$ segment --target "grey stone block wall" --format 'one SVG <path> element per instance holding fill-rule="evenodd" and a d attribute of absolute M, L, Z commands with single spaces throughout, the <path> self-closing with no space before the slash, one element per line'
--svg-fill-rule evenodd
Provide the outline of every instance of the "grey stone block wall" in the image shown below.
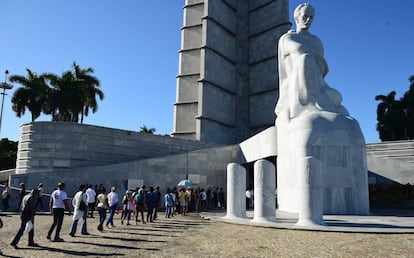
<path fill-rule="evenodd" d="M 217 144 L 175 138 L 168 136 L 162 136 L 102 127 L 72 123 L 56 122 L 33 122 L 35 123 L 23 124 L 20 129 L 17 160 L 16 165 L 16 174 L 55 171 L 65 169 L 99 166 L 155 157 L 175 154 L 216 146 Z"/>
<path fill-rule="evenodd" d="M 392 181 L 402 184 L 408 184 L 406 183 L 414 184 L 414 141 L 396 141 L 392 142 L 386 142 L 371 144 L 367 144 L 366 148 L 367 152 L 367 163 L 370 177 L 369 179 L 371 184 L 380 183 L 388 183 Z"/>
<path fill-rule="evenodd" d="M 177 81 L 177 96 L 174 108 L 174 123 L 173 136 L 181 138 L 188 138 L 227 144 L 237 143 L 274 124 L 275 117 L 274 110 L 278 96 L 277 45 L 278 38 L 290 28 L 288 9 L 288 0 L 202 0 L 198 1 L 187 1 L 184 10 L 184 25 L 182 31 L 182 49 L 180 50 L 179 73 Z"/>
<path fill-rule="evenodd" d="M 193 187 L 209 187 L 213 186 L 226 188 L 226 167 L 229 162 L 240 162 L 240 150 L 238 145 L 225 146 L 211 148 L 179 154 L 146 159 L 109 165 L 80 168 L 72 168 L 69 170 L 63 170 L 51 172 L 42 172 L 10 175 L 10 185 L 17 186 L 21 183 L 25 183 L 28 189 L 36 186 L 40 182 L 44 183 L 45 191 L 49 193 L 56 185 L 60 181 L 66 182 L 68 195 L 72 197 L 77 190 L 77 186 L 82 183 L 96 185 L 103 184 L 107 190 L 112 186 L 117 186 L 119 194 L 123 194 L 127 187 L 128 179 L 134 179 L 143 180 L 144 185 L 149 186 L 160 186 L 164 193 L 167 187 L 171 188 L 176 186 L 180 180 L 186 179 L 188 175 L 197 175 L 204 179 L 201 182 Z"/>

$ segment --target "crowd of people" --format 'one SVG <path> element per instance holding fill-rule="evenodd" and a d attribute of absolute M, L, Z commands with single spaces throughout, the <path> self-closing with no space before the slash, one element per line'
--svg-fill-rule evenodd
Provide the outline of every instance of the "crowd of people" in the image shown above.
<path fill-rule="evenodd" d="M 61 242 L 65 240 L 60 236 L 65 212 L 72 216 L 72 220 L 69 235 L 75 237 L 79 220 L 82 220 L 80 234 L 89 236 L 87 218 L 94 218 L 95 209 L 99 216 L 99 223 L 97 227 L 99 231 L 104 230 L 104 225 L 109 229 L 115 227 L 114 218 L 116 214 L 120 214 L 121 224 L 128 226 L 135 221 L 134 225 L 152 223 L 158 218 L 160 212 L 163 211 L 166 218 L 170 218 L 178 215 L 185 216 L 190 212 L 196 212 L 224 208 L 225 204 L 224 192 L 222 188 L 212 187 L 205 189 L 186 187 L 180 187 L 168 188 L 163 196 L 159 186 L 146 188 L 145 186 L 138 187 L 134 190 L 127 190 L 123 195 L 118 195 L 116 186 L 112 186 L 108 194 L 103 185 L 80 184 L 73 198 L 69 198 L 65 190 L 67 185 L 61 181 L 50 195 L 49 209 L 53 217 L 52 223 L 48 231 L 46 238 L 54 242 Z M 44 211 L 42 200 L 44 196 L 42 182 L 27 194 L 25 185 L 21 183 L 19 196 L 20 226 L 10 245 L 16 248 L 22 235 L 25 231 L 29 233 L 28 246 L 39 246 L 34 240 L 34 219 L 38 205 Z"/>

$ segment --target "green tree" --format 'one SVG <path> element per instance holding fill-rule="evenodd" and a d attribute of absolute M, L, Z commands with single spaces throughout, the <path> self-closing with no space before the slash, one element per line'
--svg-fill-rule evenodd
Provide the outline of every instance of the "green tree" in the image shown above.
<path fill-rule="evenodd" d="M 49 94 L 48 103 L 48 109 L 47 113 L 52 115 L 52 121 L 78 122 L 79 113 L 81 112 L 81 97 L 82 92 L 75 79 L 74 74 L 70 71 L 66 71 L 60 76 L 55 75 L 50 73 L 46 75 L 52 87 L 51 93 Z"/>
<path fill-rule="evenodd" d="M 404 95 L 402 99 L 405 111 L 407 123 L 407 135 L 408 139 L 414 139 L 414 75 L 411 75 L 408 79 L 410 84 L 409 89 Z"/>
<path fill-rule="evenodd" d="M 380 139 L 383 141 L 402 140 L 406 139 L 406 120 L 403 102 L 400 100 L 395 100 L 396 91 L 392 91 L 387 95 L 377 95 L 374 100 L 381 101 L 377 107 L 377 130 L 379 133 Z"/>
<path fill-rule="evenodd" d="M 0 170 L 11 169 L 16 168 L 17 150 L 18 143 L 13 141 L 8 140 L 7 138 L 4 138 L 0 140 Z"/>
<path fill-rule="evenodd" d="M 82 69 L 74 61 L 73 66 L 73 70 L 75 79 L 79 86 L 81 90 L 81 103 L 82 107 L 81 112 L 81 123 L 83 123 L 83 118 L 89 114 L 89 108 L 94 113 L 98 110 L 98 106 L 96 99 L 97 95 L 101 101 L 104 97 L 103 92 L 99 88 L 100 82 L 95 76 L 91 76 L 95 69 L 89 67 Z"/>
<path fill-rule="evenodd" d="M 27 73 L 27 77 L 20 75 L 13 75 L 9 77 L 10 82 L 15 82 L 23 86 L 15 91 L 12 98 L 12 108 L 18 117 L 24 115 L 26 108 L 31 112 L 31 119 L 33 123 L 37 117 L 38 118 L 43 111 L 45 106 L 48 94 L 49 89 L 47 85 L 46 79 L 44 74 L 38 76 L 35 72 L 32 71 L 28 68 L 26 68 Z"/>
<path fill-rule="evenodd" d="M 149 128 L 145 125 L 143 125 L 140 127 L 140 131 L 138 132 L 143 133 L 145 133 L 154 134 L 156 130 L 155 128 Z"/>
<path fill-rule="evenodd" d="M 52 115 L 52 120 L 56 121 L 79 122 L 79 116 L 81 117 L 80 122 L 83 123 L 83 118 L 89 114 L 89 109 L 91 109 L 94 114 L 97 110 L 98 106 L 96 99 L 97 95 L 101 101 L 104 97 L 103 92 L 98 88 L 100 84 L 99 80 L 90 74 L 93 73 L 93 69 L 89 67 L 84 69 L 80 68 L 76 63 L 73 63 L 73 71 L 64 71 L 60 77 L 54 74 L 47 74 L 46 77 L 49 81 L 53 89 L 49 95 L 47 113 Z"/>

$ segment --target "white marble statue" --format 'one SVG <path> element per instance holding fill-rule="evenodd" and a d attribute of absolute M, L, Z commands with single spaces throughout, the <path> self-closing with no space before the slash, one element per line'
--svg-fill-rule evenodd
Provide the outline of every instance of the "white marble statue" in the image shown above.
<path fill-rule="evenodd" d="M 309 32 L 315 13 L 314 7 L 306 3 L 298 6 L 294 12 L 296 31 L 289 31 L 279 39 L 278 59 L 279 65 L 279 83 L 280 87 L 279 98 L 275 111 L 277 115 L 276 119 L 278 152 L 277 166 L 278 202 L 280 210 L 299 213 L 299 225 L 312 224 L 323 224 L 322 214 L 365 214 L 369 212 L 368 197 L 367 171 L 365 156 L 365 141 L 357 121 L 348 115 L 348 111 L 341 105 L 342 97 L 338 91 L 328 86 L 324 79 L 328 71 L 327 63 L 324 58 L 324 50 L 320 39 Z"/>
<path fill-rule="evenodd" d="M 346 109 L 341 105 L 342 97 L 338 91 L 329 87 L 324 78 L 328 72 L 328 66 L 324 58 L 324 49 L 322 43 L 318 37 L 310 33 L 309 30 L 313 20 L 315 12 L 314 8 L 310 5 L 306 3 L 298 6 L 294 12 L 294 17 L 296 24 L 296 31 L 291 30 L 280 38 L 278 51 L 279 63 L 280 97 L 276 109 L 276 114 L 280 117 L 285 117 L 290 119 L 299 116 L 302 112 L 323 111 L 338 112 L 348 116 Z"/>

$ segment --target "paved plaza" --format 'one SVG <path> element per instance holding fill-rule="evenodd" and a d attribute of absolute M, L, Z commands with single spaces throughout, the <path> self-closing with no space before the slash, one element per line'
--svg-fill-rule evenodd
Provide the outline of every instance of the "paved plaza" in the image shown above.
<path fill-rule="evenodd" d="M 52 216 L 46 213 L 37 215 L 35 221 L 35 240 L 41 247 L 27 247 L 27 233 L 21 238 L 18 250 L 9 245 L 19 225 L 19 215 L 12 213 L 1 213 L 5 226 L 0 231 L 0 248 L 4 257 L 75 257 L 79 256 L 92 257 L 258 257 L 414 257 L 414 234 L 408 233 L 392 233 L 330 232 L 263 227 L 225 222 L 213 218 L 205 219 L 199 214 L 194 213 L 184 217 L 178 216 L 168 219 L 161 215 L 156 222 L 143 225 L 120 225 L 120 215 L 116 215 L 115 223 L 116 227 L 99 232 L 96 228 L 98 223 L 98 218 L 88 219 L 89 236 L 78 235 L 72 238 L 68 234 L 71 221 L 71 217 L 65 216 L 64 224 L 61 235 L 66 241 L 61 243 L 50 242 L 46 237 L 46 233 L 52 221 Z M 391 220 L 414 220 L 407 213 L 400 216 L 394 216 Z M 216 217 L 223 214 L 216 213 Z"/>

